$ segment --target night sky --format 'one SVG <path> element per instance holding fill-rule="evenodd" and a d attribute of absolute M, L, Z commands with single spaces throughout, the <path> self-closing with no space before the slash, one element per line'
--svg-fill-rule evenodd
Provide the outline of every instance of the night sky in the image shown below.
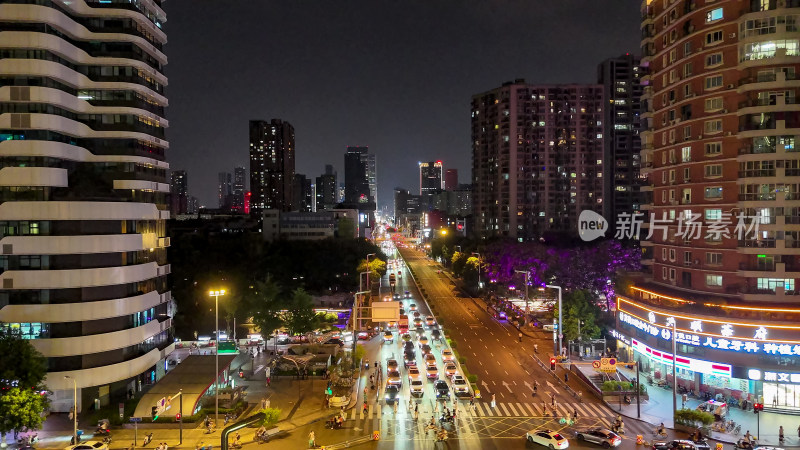
<path fill-rule="evenodd" d="M 169 141 L 168 159 L 172 169 L 188 169 L 190 193 L 200 198 L 201 204 L 216 208 L 216 173 L 240 165 L 248 168 L 248 120 L 281 118 L 293 124 L 296 133 L 297 171 L 313 178 L 323 172 L 325 163 L 334 165 L 343 183 L 343 156 L 347 145 L 368 145 L 377 156 L 379 206 L 391 206 L 392 188 L 399 186 L 418 191 L 418 161 L 443 160 L 446 168 L 458 168 L 460 183 L 471 182 L 470 121 L 470 96 L 519 77 L 535 83 L 596 83 L 596 65 L 604 59 L 629 52 L 639 54 L 639 0 L 280 0 L 168 0 L 163 4 L 169 18 L 164 28 L 168 35 L 167 54 Z"/>

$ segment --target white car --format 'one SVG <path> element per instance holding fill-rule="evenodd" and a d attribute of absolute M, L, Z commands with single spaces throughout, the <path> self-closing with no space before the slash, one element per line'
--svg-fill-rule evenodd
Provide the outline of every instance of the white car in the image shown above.
<path fill-rule="evenodd" d="M 87 441 L 76 445 L 65 447 L 65 450 L 108 450 L 108 446 L 106 443 L 99 441 Z"/>
<path fill-rule="evenodd" d="M 441 353 L 443 362 L 444 361 L 453 361 L 455 358 L 453 353 L 452 350 L 444 348 Z"/>
<path fill-rule="evenodd" d="M 418 379 L 416 379 L 410 382 L 410 391 L 411 395 L 418 396 L 422 396 L 424 393 L 424 386 L 422 380 Z"/>
<path fill-rule="evenodd" d="M 464 394 L 469 392 L 469 386 L 463 376 L 459 374 L 455 374 L 452 378 L 453 390 L 456 394 Z"/>
<path fill-rule="evenodd" d="M 529 443 L 535 443 L 547 447 L 552 450 L 558 449 L 561 450 L 569 448 L 569 441 L 562 435 L 556 431 L 548 430 L 533 430 L 526 433 L 526 438 Z"/>

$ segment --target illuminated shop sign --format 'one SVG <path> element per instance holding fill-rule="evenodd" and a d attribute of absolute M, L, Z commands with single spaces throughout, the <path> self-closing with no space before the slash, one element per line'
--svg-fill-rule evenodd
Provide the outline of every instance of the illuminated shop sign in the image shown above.
<path fill-rule="evenodd" d="M 732 370 L 732 365 L 713 362 L 686 357 L 678 356 L 675 360 L 676 368 L 687 370 L 700 373 L 731 378 Z M 637 352 L 646 356 L 653 361 L 671 366 L 673 363 L 673 354 L 654 349 L 635 339 L 630 339 L 631 347 Z M 625 336 L 617 332 L 613 335 Z"/>
<path fill-rule="evenodd" d="M 760 369 L 748 369 L 747 375 L 750 380 L 781 383 L 795 383 L 800 384 L 800 373 L 789 373 L 783 372 L 763 371 Z"/>
<path fill-rule="evenodd" d="M 800 338 L 800 326 L 766 326 L 756 323 L 729 322 L 683 315 L 670 315 L 641 306 L 622 298 L 618 298 L 618 320 L 650 335 L 666 341 L 671 341 L 674 327 L 676 342 L 687 345 L 699 346 L 723 350 L 757 354 L 764 354 L 790 356 L 800 356 L 800 340 L 782 339 L 786 338 Z"/>

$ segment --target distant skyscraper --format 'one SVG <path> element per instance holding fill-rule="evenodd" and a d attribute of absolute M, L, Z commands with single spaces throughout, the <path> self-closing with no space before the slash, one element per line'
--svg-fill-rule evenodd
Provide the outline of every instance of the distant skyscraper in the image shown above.
<path fill-rule="evenodd" d="M 244 197 L 246 190 L 246 169 L 243 167 L 236 167 L 234 171 L 232 193 L 232 209 L 238 212 L 244 212 Z"/>
<path fill-rule="evenodd" d="M 47 391 L 52 392 L 49 412 L 68 412 L 76 402 L 79 413 L 125 400 L 130 392 L 140 394 L 144 386 L 155 384 L 163 375 L 175 343 L 167 253 L 169 242 L 165 223 L 169 216 L 170 178 L 168 174 L 164 86 L 168 84 L 164 71 L 167 59 L 162 47 L 168 39 L 161 26 L 167 21 L 160 1 L 51 1 L 0 2 L 2 47 L 0 61 L 0 182 L 2 193 L 0 197 L 0 329 L 17 334 L 45 357 Z M 2 354 L 0 366 L 9 366 L 17 355 Z"/>
<path fill-rule="evenodd" d="M 259 212 L 265 209 L 278 209 L 282 211 L 290 211 L 292 206 L 295 168 L 295 134 L 291 123 L 274 118 L 271 122 L 256 120 L 250 121 L 250 171 L 251 207 L 254 212 Z"/>
<path fill-rule="evenodd" d="M 311 180 L 302 174 L 294 174 L 293 199 L 292 203 L 294 211 L 312 212 L 313 208 L 313 201 L 314 199 L 312 193 Z"/>
<path fill-rule="evenodd" d="M 606 102 L 603 122 L 606 126 L 604 145 L 604 175 L 605 191 L 610 195 L 604 200 L 603 214 L 611 227 L 615 229 L 616 219 L 620 213 L 640 212 L 640 153 L 641 149 L 640 130 L 640 122 L 642 87 L 640 83 L 641 71 L 639 59 L 631 55 L 624 55 L 603 61 L 598 67 L 598 83 L 602 85 Z"/>
<path fill-rule="evenodd" d="M 185 214 L 188 212 L 188 175 L 186 170 L 176 170 L 171 172 L 170 195 L 170 210 L 172 215 Z"/>
<path fill-rule="evenodd" d="M 228 172 L 218 172 L 218 208 L 227 210 L 231 208 L 232 204 L 232 175 Z"/>
<path fill-rule="evenodd" d="M 194 196 L 190 196 L 188 200 L 187 207 L 187 214 L 195 214 L 199 212 L 200 207 L 199 200 L 198 198 Z"/>
<path fill-rule="evenodd" d="M 345 155 L 345 195 L 344 202 L 350 204 L 368 203 L 372 201 L 371 196 L 368 174 L 368 147 L 347 147 L 347 151 Z"/>
<path fill-rule="evenodd" d="M 325 173 L 316 178 L 316 196 L 317 210 L 330 209 L 334 208 L 338 202 L 337 174 L 333 169 L 333 165 L 325 165 Z"/>
<path fill-rule="evenodd" d="M 419 163 L 420 195 L 432 194 L 443 189 L 443 180 L 444 182 L 442 161 L 437 161 L 435 162 L 431 162 Z"/>
<path fill-rule="evenodd" d="M 589 209 L 602 214 L 603 200 L 603 115 L 604 103 L 602 87 L 598 85 L 532 85 L 517 79 L 493 90 L 475 95 L 472 100 L 473 198 L 474 231 L 481 237 L 502 236 L 524 241 L 539 239 L 546 232 L 571 232 L 574 237 L 578 236 L 577 222 L 580 211 Z"/>
<path fill-rule="evenodd" d="M 446 191 L 452 191 L 458 188 L 458 169 L 446 169 L 444 179 L 444 187 Z"/>

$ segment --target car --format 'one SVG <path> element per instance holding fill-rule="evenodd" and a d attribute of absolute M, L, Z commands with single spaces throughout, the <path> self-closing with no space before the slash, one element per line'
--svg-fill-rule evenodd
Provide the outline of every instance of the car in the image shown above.
<path fill-rule="evenodd" d="M 425 355 L 429 355 L 433 356 L 431 347 L 428 345 L 426 344 L 421 347 L 422 354 Z"/>
<path fill-rule="evenodd" d="M 391 322 L 388 322 L 387 327 L 389 329 L 397 329 L 397 322 L 393 321 L 389 321 Z"/>
<path fill-rule="evenodd" d="M 412 349 L 411 351 L 406 351 L 404 354 L 404 366 L 407 368 L 411 366 L 416 366 L 416 357 L 415 353 Z"/>
<path fill-rule="evenodd" d="M 450 361 L 445 363 L 444 369 L 446 377 L 451 377 L 457 374 L 457 368 L 454 362 Z"/>
<path fill-rule="evenodd" d="M 105 443 L 100 441 L 87 441 L 78 444 L 65 447 L 65 450 L 107 450 L 109 446 Z"/>
<path fill-rule="evenodd" d="M 455 358 L 453 353 L 451 349 L 444 348 L 441 353 L 443 362 L 444 361 L 453 361 Z"/>
<path fill-rule="evenodd" d="M 399 271 L 398 269 L 397 276 L 398 278 L 402 278 L 402 271 Z"/>
<path fill-rule="evenodd" d="M 402 385 L 402 381 L 400 373 L 398 370 L 390 370 L 387 374 L 387 385 L 391 385 L 400 386 Z"/>
<path fill-rule="evenodd" d="M 406 313 L 405 309 L 404 309 L 401 304 L 401 306 L 399 310 L 399 315 L 401 315 L 401 316 L 406 314 Z"/>
<path fill-rule="evenodd" d="M 386 385 L 384 398 L 386 404 L 392 404 L 400 400 L 400 388 L 398 385 L 388 384 Z"/>
<path fill-rule="evenodd" d="M 417 309 L 417 305 L 413 303 L 410 306 L 410 310 L 412 311 L 416 311 Z"/>
<path fill-rule="evenodd" d="M 433 329 L 431 332 L 431 336 L 433 340 L 441 341 L 441 332 L 437 329 Z"/>
<path fill-rule="evenodd" d="M 401 339 L 406 342 L 411 341 L 412 337 L 410 333 L 404 333 L 403 335 L 402 333 Z"/>
<path fill-rule="evenodd" d="M 416 396 L 422 397 L 424 393 L 424 386 L 422 380 L 418 379 L 414 380 L 412 380 L 410 384 L 410 391 L 411 395 Z"/>
<path fill-rule="evenodd" d="M 565 449 L 569 447 L 569 441 L 564 436 L 557 432 L 552 430 L 533 430 L 526 433 L 526 440 L 530 443 L 535 443 L 543 446 L 548 447 L 552 450 L 557 449 Z"/>
<path fill-rule="evenodd" d="M 404 297 L 406 298 L 410 298 L 411 297 L 410 292 L 406 290 L 404 293 Z"/>
<path fill-rule="evenodd" d="M 615 433 L 610 430 L 603 428 L 594 428 L 577 431 L 575 433 L 577 440 L 593 443 L 601 446 L 605 448 L 616 447 L 622 443 L 622 439 Z"/>
<path fill-rule="evenodd" d="M 428 344 L 428 338 L 424 335 L 420 335 L 418 341 L 420 347 L 421 347 Z"/>
<path fill-rule="evenodd" d="M 420 318 L 421 315 L 419 311 L 414 311 L 413 316 L 416 318 Z"/>
<path fill-rule="evenodd" d="M 423 358 L 425 362 L 425 364 L 436 364 L 436 359 L 434 355 L 432 353 L 428 352 L 429 353 L 424 353 L 424 357 Z"/>
<path fill-rule="evenodd" d="M 438 379 L 438 370 L 437 366 L 434 364 L 432 365 L 427 365 L 426 368 L 426 377 L 430 380 L 434 380 Z"/>
<path fill-rule="evenodd" d="M 401 308 L 401 310 L 404 306 L 403 302 L 401 301 L 397 302 L 399 303 L 399 308 Z M 399 294 L 395 294 L 398 296 L 399 296 Z"/>
<path fill-rule="evenodd" d="M 436 395 L 437 400 L 450 400 L 450 390 L 448 386 L 446 381 L 442 380 L 439 380 L 435 382 L 434 388 Z"/>
<path fill-rule="evenodd" d="M 325 344 L 334 344 L 339 346 L 342 347 L 344 346 L 344 341 L 343 343 L 340 339 L 334 338 L 333 338 L 326 341 Z"/>
<path fill-rule="evenodd" d="M 408 368 L 408 374 L 409 380 L 420 379 L 421 379 L 421 374 L 419 368 L 415 366 Z"/>
<path fill-rule="evenodd" d="M 416 329 L 421 330 L 422 328 L 423 323 L 421 319 L 414 319 L 413 324 Z M 424 330 L 423 331 L 424 333 Z"/>
<path fill-rule="evenodd" d="M 415 346 L 413 342 L 411 341 L 405 341 L 403 345 L 404 350 L 407 351 L 414 350 Z"/>
<path fill-rule="evenodd" d="M 452 378 L 453 390 L 456 395 L 461 394 L 469 394 L 469 386 L 465 379 L 459 374 L 455 374 Z"/>
<path fill-rule="evenodd" d="M 397 300 L 401 298 L 401 297 L 399 293 L 396 293 L 393 295 L 393 299 Z"/>
<path fill-rule="evenodd" d="M 709 450 L 710 446 L 706 443 L 699 443 L 689 440 L 654 440 L 652 447 L 655 450 Z"/>
<path fill-rule="evenodd" d="M 397 360 L 392 358 L 387 360 L 387 366 L 386 364 L 387 369 L 387 373 L 392 370 L 398 370 L 398 364 Z"/>
<path fill-rule="evenodd" d="M 435 319 L 431 316 L 427 316 L 425 320 L 426 320 L 426 325 L 430 327 L 435 325 L 436 324 Z"/>
<path fill-rule="evenodd" d="M 424 330 L 422 326 L 421 325 L 417 325 L 419 326 L 416 326 L 415 331 L 416 332 L 418 336 L 424 334 Z"/>
<path fill-rule="evenodd" d="M 393 333 L 390 331 L 388 330 L 384 332 L 383 339 L 385 343 L 393 343 L 394 337 Z"/>
<path fill-rule="evenodd" d="M 360 331 L 357 336 L 358 339 L 361 340 L 369 340 L 370 338 L 370 333 L 366 331 Z"/>

